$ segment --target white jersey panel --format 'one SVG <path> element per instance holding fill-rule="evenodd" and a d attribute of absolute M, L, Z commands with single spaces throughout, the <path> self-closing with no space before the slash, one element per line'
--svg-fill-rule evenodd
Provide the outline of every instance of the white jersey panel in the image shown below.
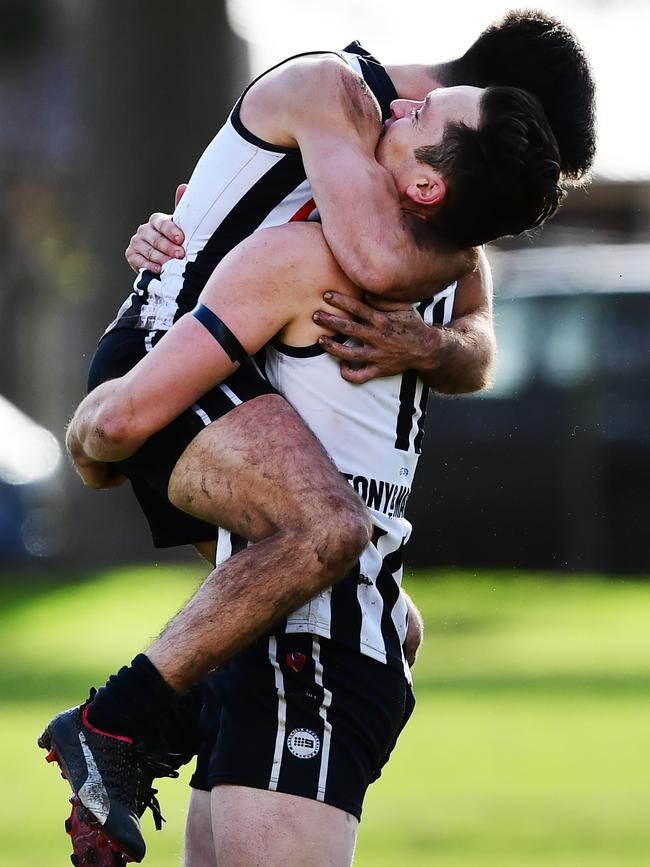
<path fill-rule="evenodd" d="M 271 171 L 284 160 L 294 165 L 300 160 L 295 152 L 276 151 L 252 143 L 243 137 L 233 124 L 232 115 L 208 146 L 195 167 L 184 195 L 173 215 L 173 220 L 185 234 L 185 258 L 167 261 L 157 277 L 143 268 L 134 282 L 134 294 L 142 296 L 142 276 L 146 274 L 146 300 L 138 309 L 138 327 L 150 330 L 167 330 L 172 326 L 179 311 L 178 300 L 191 272 L 191 265 L 210 248 L 221 227 L 225 237 L 224 246 L 229 245 L 233 232 L 225 221 L 248 195 L 261 200 L 256 187 L 268 181 L 268 186 L 273 187 Z M 260 216 L 250 227 L 251 231 L 283 224 L 293 219 L 305 219 L 300 212 L 311 202 L 308 213 L 314 210 L 310 183 L 299 176 L 295 188 L 291 189 L 291 173 L 286 174 L 287 189 L 279 193 L 279 202 L 266 208 L 260 201 Z M 131 295 L 120 310 L 112 327 L 124 317 L 133 301 Z M 237 235 L 229 246 L 235 246 L 240 239 Z M 220 248 L 219 258 L 228 250 Z M 252 203 L 247 213 L 255 213 Z"/>
<path fill-rule="evenodd" d="M 295 408 L 324 446 L 338 468 L 369 507 L 375 528 L 375 537 L 361 555 L 355 591 L 360 617 L 356 639 L 361 652 L 385 663 L 400 650 L 406 636 L 407 606 L 400 591 L 402 576 L 401 550 L 410 536 L 412 526 L 403 515 L 419 456 L 414 444 L 424 408 L 423 385 L 419 380 L 408 407 L 410 433 L 401 448 L 397 446 L 399 420 L 404 418 L 404 376 L 384 377 L 359 386 L 349 383 L 340 377 L 338 361 L 316 349 L 313 355 L 301 355 L 277 342 L 266 349 L 265 373 L 270 381 Z M 335 637 L 337 617 L 344 619 L 347 613 L 336 610 L 341 584 L 318 594 L 287 618 L 287 631 L 315 633 L 325 637 Z M 437 295 L 428 305 L 419 305 L 425 321 L 432 323 L 435 308 L 437 320 L 446 325 L 452 317 L 455 283 Z"/>

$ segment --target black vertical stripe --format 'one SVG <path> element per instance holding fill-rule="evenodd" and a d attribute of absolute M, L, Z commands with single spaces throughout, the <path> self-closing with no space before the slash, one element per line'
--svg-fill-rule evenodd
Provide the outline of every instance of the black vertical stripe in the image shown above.
<path fill-rule="evenodd" d="M 413 370 L 408 370 L 402 376 L 402 381 L 400 391 L 400 402 L 398 414 L 396 433 L 395 448 L 404 451 L 409 451 L 410 438 L 415 410 L 415 398 L 418 379 L 417 373 Z M 419 303 L 416 309 L 420 316 L 424 318 L 424 314 L 432 299 L 428 299 Z"/>
<path fill-rule="evenodd" d="M 408 370 L 403 372 L 399 398 L 400 402 L 397 421 L 396 431 L 395 448 L 407 452 L 409 448 L 413 417 L 415 410 L 415 396 L 418 377 L 414 370 Z"/>
<path fill-rule="evenodd" d="M 148 287 L 151 281 L 159 277 L 146 269 L 140 275 L 133 291 L 130 296 L 130 304 L 128 308 L 120 314 L 118 324 L 123 323 L 131 323 L 138 320 L 142 308 L 148 299 Z"/>
<path fill-rule="evenodd" d="M 384 557 L 380 571 L 376 581 L 376 586 L 383 600 L 383 605 L 381 621 L 381 630 L 387 658 L 402 660 L 402 647 L 399 635 L 391 613 L 400 596 L 400 587 L 392 575 L 402 567 L 402 555 L 404 544 L 404 539 L 396 551 L 391 552 Z M 387 533 L 375 527 L 373 531 L 373 543 L 377 548 L 379 539 Z"/>
<path fill-rule="evenodd" d="M 423 383 L 423 389 L 419 404 L 420 414 L 418 421 L 418 431 L 414 440 L 414 449 L 417 454 L 421 454 L 425 428 L 429 391 L 428 386 Z M 432 320 L 433 324 L 440 325 L 444 323 L 445 297 L 435 302 L 432 313 Z M 433 298 L 418 307 L 420 313 L 423 317 L 426 309 L 433 300 Z"/>
<path fill-rule="evenodd" d="M 145 296 L 148 294 L 147 289 L 152 280 L 159 280 L 159 276 L 148 270 L 144 270 L 141 274 L 136 284 L 136 288 L 138 292 Z"/>
<path fill-rule="evenodd" d="M 432 317 L 433 324 L 440 325 L 444 324 L 445 298 L 443 298 L 436 302 L 433 309 L 433 319 Z"/>
<path fill-rule="evenodd" d="M 357 593 L 359 580 L 361 579 L 360 566 L 358 562 L 346 575 L 341 581 L 332 587 L 330 602 L 331 619 L 330 626 L 330 638 L 350 647 L 359 648 L 360 644 L 362 620 L 362 612 Z"/>
<path fill-rule="evenodd" d="M 398 552 L 394 552 L 385 559 L 377 579 L 377 587 L 381 594 L 383 602 L 381 625 L 382 634 L 387 658 L 402 660 L 402 644 L 398 630 L 392 617 L 392 611 L 400 597 L 400 587 L 393 576 L 393 567 L 387 562 L 389 558 L 393 558 L 399 553 L 399 559 L 391 561 L 396 565 L 395 571 L 401 567 L 401 547 Z"/>
<path fill-rule="evenodd" d="M 232 556 L 240 552 L 245 549 L 248 545 L 248 541 L 243 537 L 233 533 L 231 533 Z"/>
<path fill-rule="evenodd" d="M 355 54 L 359 57 L 359 64 L 364 79 L 379 103 L 382 114 L 382 120 L 388 119 L 391 115 L 390 103 L 399 97 L 393 83 L 385 69 L 375 58 L 362 48 L 357 41 L 347 46 L 344 51 Z"/>
<path fill-rule="evenodd" d="M 195 260 L 187 263 L 183 276 L 183 285 L 176 299 L 178 307 L 174 321 L 195 306 L 199 295 L 214 270 L 222 259 L 244 239 L 253 234 L 270 213 L 275 208 L 297 187 L 306 180 L 302 159 L 298 153 L 290 153 L 281 157 L 239 200 L 218 226 L 205 246 L 198 254 Z"/>
<path fill-rule="evenodd" d="M 422 393 L 419 404 L 420 412 L 420 416 L 418 420 L 418 430 L 414 442 L 414 449 L 417 454 L 420 454 L 422 449 L 422 444 L 425 428 L 426 417 L 429 393 L 429 387 L 424 383 L 422 383 Z"/>

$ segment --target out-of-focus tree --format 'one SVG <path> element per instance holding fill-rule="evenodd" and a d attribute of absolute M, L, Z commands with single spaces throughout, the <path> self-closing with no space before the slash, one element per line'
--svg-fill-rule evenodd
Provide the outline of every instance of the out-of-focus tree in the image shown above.
<path fill-rule="evenodd" d="M 171 208 L 175 184 L 187 178 L 199 154 L 221 124 L 232 101 L 246 82 L 248 71 L 245 44 L 229 29 L 224 2 L 199 0 L 184 5 L 163 0 L 96 0 L 92 5 L 73 0 L 0 0 L 0 94 L 8 119 L 0 131 L 0 177 L 4 193 L 0 211 L 0 313 L 6 337 L 0 344 L 0 391 L 62 438 L 65 422 L 84 391 L 87 364 L 98 338 L 128 292 L 133 279 L 122 253 L 134 228 L 154 209 Z M 147 540 L 141 520 L 134 517 L 126 492 L 107 497 L 87 494 L 70 474 L 66 480 L 66 504 L 71 528 L 69 554 L 108 551 L 118 537 L 124 542 L 124 556 L 133 544 L 147 551 Z M 104 545 L 101 528 L 108 523 L 113 527 Z"/>

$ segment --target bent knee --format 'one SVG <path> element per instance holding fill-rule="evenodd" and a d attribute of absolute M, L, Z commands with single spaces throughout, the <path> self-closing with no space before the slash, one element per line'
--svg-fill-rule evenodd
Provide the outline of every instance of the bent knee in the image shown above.
<path fill-rule="evenodd" d="M 361 504 L 357 507 L 337 512 L 333 519 L 319 521 L 318 532 L 314 534 L 313 543 L 315 556 L 320 566 L 321 576 L 324 584 L 332 583 L 336 579 L 343 577 L 358 560 L 371 539 L 372 531 L 372 523 L 368 510 Z"/>
<path fill-rule="evenodd" d="M 359 510 L 342 517 L 337 537 L 337 554 L 339 558 L 349 561 L 351 566 L 357 560 L 372 538 L 372 522 L 369 511 L 363 505 Z"/>

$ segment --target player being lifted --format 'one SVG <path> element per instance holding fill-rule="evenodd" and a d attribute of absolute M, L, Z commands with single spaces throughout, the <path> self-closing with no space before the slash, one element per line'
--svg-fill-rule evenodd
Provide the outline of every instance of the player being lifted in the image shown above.
<path fill-rule="evenodd" d="M 560 168 L 574 177 L 588 166 L 592 152 L 587 141 L 580 164 L 578 145 L 567 159 L 558 150 L 539 106 L 528 94 L 508 89 L 456 88 L 434 92 L 425 102 L 397 103 L 373 162 L 379 122 L 377 105 L 352 68 L 359 63 L 386 113 L 392 85 L 383 68 L 367 59 L 355 60 L 350 54 L 297 58 L 254 83 L 198 166 L 176 217 L 188 238 L 187 260 L 164 267 L 159 279 L 146 272 L 97 352 L 96 379 L 115 377 L 141 360 L 127 376 L 98 387 L 80 407 L 70 431 L 71 450 L 85 480 L 100 486 L 116 478 L 109 461 L 128 474 L 153 525 L 157 521 L 173 535 L 181 513 L 159 514 L 166 497 L 204 522 L 182 526 L 183 541 L 208 542 L 212 524 L 259 543 L 220 566 L 152 648 L 108 683 L 91 705 L 57 718 L 48 733 L 81 801 L 133 857 L 145 853 L 136 817 L 144 804 L 142 766 L 131 743 L 135 739 L 159 750 L 170 732 L 151 719 L 174 720 L 178 695 L 205 672 L 228 658 L 354 565 L 369 536 L 366 513 L 288 405 L 258 376 L 245 358 L 288 322 L 276 319 L 288 299 L 241 286 L 240 302 L 250 290 L 253 304 L 233 304 L 229 292 L 181 319 L 162 342 L 160 334 L 193 305 L 214 266 L 248 233 L 308 212 L 310 196 L 297 144 L 322 217 L 324 235 L 347 276 L 394 297 L 425 298 L 468 267 L 468 256 L 453 245 L 477 243 L 539 223 L 558 206 Z M 456 327 L 437 333 L 449 368 L 475 355 L 472 327 L 491 345 L 488 296 L 475 271 L 460 284 Z M 87 778 L 80 736 L 94 756 L 107 792 L 103 812 L 81 791 Z M 433 78 L 428 67 L 391 69 L 401 94 L 413 95 Z M 128 797 L 109 791 L 112 766 L 121 761 L 120 751 L 127 752 Z M 262 233 L 247 250 L 258 273 L 275 245 Z M 235 197 L 206 211 L 203 196 L 229 189 L 236 177 Z M 364 248 L 378 251 L 379 264 L 363 273 Z M 583 56 L 577 51 L 578 79 L 589 85 Z M 243 362 L 225 389 L 213 387 Z M 284 251 L 297 275 L 301 272 L 292 250 Z M 431 223 L 450 240 L 442 241 L 429 230 Z M 222 147 L 231 161 L 215 159 Z M 558 121 L 555 135 L 567 133 Z M 235 250 L 227 262 L 240 261 Z"/>

